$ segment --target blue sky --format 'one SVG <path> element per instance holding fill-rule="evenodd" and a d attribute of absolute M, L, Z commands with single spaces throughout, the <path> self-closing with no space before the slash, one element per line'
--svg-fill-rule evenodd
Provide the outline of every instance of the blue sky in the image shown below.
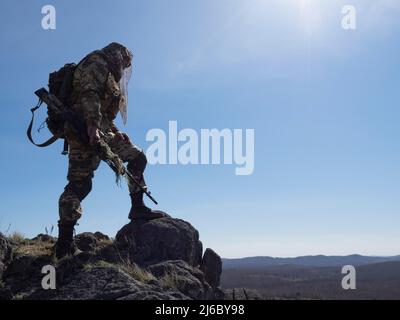
<path fill-rule="evenodd" d="M 152 165 L 146 169 L 148 183 L 162 209 L 174 216 L 190 221 L 199 231 L 205 247 L 212 247 L 224 257 L 237 257 L 258 255 L 289 256 L 312 254 L 350 254 L 391 255 L 400 253 L 400 199 L 399 89 L 399 57 L 400 5 L 390 0 L 358 0 L 334 1 L 312 0 L 262 0 L 78 1 L 5 1 L 0 4 L 0 40 L 2 44 L 0 64 L 1 95 L 0 140 L 1 196 L 0 231 L 20 231 L 30 238 L 58 221 L 58 198 L 66 182 L 67 159 L 61 155 L 61 141 L 44 150 L 33 147 L 24 134 L 30 117 L 29 110 L 36 102 L 33 92 L 47 83 L 48 73 L 71 61 L 79 61 L 84 55 L 113 41 L 120 41 L 134 51 L 134 71 L 129 87 L 129 118 L 126 127 L 117 121 L 139 146 L 145 149 L 151 144 L 145 140 L 147 131 L 153 128 L 168 129 L 168 121 L 176 119 L 179 128 L 255 129 L 255 172 L 249 176 L 235 176 L 234 165 Z M 102 164 L 95 175 L 93 191 L 84 202 L 84 213 L 76 232 L 99 230 L 112 236 L 126 221 L 130 205 L 126 186 L 116 187 L 112 173 Z M 346 31 L 341 28 L 341 7 L 350 3 L 357 8 L 357 30 Z M 41 7 L 47 4 L 53 4 L 57 11 L 57 30 L 41 29 Z M 35 139 L 44 140 L 48 134 L 43 130 Z"/>

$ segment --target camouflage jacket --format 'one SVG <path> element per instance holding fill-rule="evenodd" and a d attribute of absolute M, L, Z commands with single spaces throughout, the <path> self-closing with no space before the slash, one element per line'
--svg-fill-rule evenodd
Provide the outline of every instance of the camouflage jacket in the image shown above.
<path fill-rule="evenodd" d="M 72 107 L 75 111 L 82 115 L 86 122 L 96 126 L 104 131 L 117 130 L 114 121 L 119 110 L 119 102 L 121 95 L 119 86 L 109 69 L 106 61 L 99 53 L 93 52 L 86 57 L 77 67 L 74 74 L 72 96 L 71 94 Z"/>

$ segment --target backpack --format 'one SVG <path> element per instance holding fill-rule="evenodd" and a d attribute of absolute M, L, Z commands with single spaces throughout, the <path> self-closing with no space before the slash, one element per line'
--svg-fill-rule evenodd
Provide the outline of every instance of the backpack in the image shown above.
<path fill-rule="evenodd" d="M 72 84 L 73 78 L 77 65 L 74 63 L 67 63 L 57 71 L 53 72 L 49 74 L 49 83 L 48 81 L 49 93 L 55 95 L 67 108 L 70 104 L 70 100 L 72 91 Z M 32 114 L 32 118 L 27 131 L 28 139 L 35 145 L 39 147 L 45 147 L 53 143 L 60 138 L 64 139 L 64 147 L 63 154 L 68 154 L 68 146 L 64 137 L 64 120 L 53 112 L 48 107 L 47 113 L 47 117 L 44 122 L 47 126 L 49 130 L 54 136 L 43 143 L 38 144 L 33 141 L 31 132 L 32 130 L 34 118 L 34 112 L 41 106 L 42 102 L 40 98 L 38 103 L 35 107 L 31 109 Z"/>
<path fill-rule="evenodd" d="M 50 73 L 48 86 L 49 88 L 49 93 L 55 95 L 66 107 L 70 105 L 70 98 L 72 91 L 72 84 L 74 73 L 76 68 L 76 64 L 72 63 L 67 63 L 62 68 L 57 71 Z M 64 131 L 64 121 L 56 116 L 52 111 L 48 109 L 46 123 L 49 130 L 54 134 L 56 134 Z"/>

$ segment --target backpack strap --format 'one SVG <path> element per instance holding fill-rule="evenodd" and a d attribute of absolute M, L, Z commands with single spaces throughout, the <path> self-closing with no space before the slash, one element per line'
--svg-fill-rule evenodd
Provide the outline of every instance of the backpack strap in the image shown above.
<path fill-rule="evenodd" d="M 46 147 L 50 145 L 63 136 L 63 134 L 61 133 L 54 135 L 46 141 L 44 143 L 38 144 L 33 141 L 32 134 L 32 130 L 34 119 L 34 112 L 38 109 L 39 109 L 43 102 L 43 101 L 39 99 L 39 101 L 37 105 L 33 108 L 31 109 L 32 117 L 29 125 L 27 131 L 27 136 L 31 143 L 39 147 Z"/>

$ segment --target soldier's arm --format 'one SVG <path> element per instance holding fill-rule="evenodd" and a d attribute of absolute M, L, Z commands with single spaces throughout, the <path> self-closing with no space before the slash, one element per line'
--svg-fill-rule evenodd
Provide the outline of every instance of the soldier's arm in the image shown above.
<path fill-rule="evenodd" d="M 90 60 L 82 65 L 81 76 L 81 93 L 80 102 L 87 125 L 99 128 L 100 126 L 102 116 L 101 111 L 101 105 L 100 101 L 102 96 L 103 96 L 108 75 L 108 70 L 106 66 L 100 62 L 96 61 L 90 61 Z"/>
<path fill-rule="evenodd" d="M 129 136 L 125 133 L 121 132 L 116 126 L 115 123 L 112 123 L 111 130 L 114 134 L 116 139 L 121 141 L 122 140 L 128 142 L 130 142 Z"/>

